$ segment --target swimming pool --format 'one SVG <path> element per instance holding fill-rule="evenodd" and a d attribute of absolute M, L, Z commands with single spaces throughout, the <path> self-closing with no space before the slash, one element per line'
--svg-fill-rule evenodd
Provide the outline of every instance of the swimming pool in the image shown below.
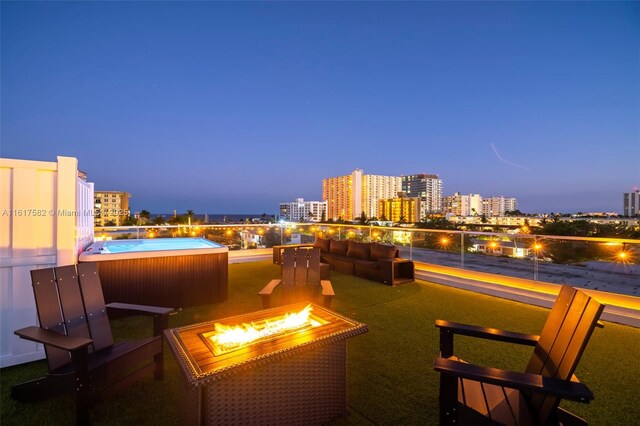
<path fill-rule="evenodd" d="M 97 262 L 106 303 L 117 302 L 170 307 L 176 308 L 203 305 L 225 301 L 228 295 L 228 248 L 203 238 L 160 238 L 156 239 L 142 239 L 99 241 L 88 247 L 79 257 L 79 262 Z"/>
<path fill-rule="evenodd" d="M 141 239 L 121 240 L 99 241 L 94 243 L 85 250 L 80 256 L 80 261 L 101 261 L 111 259 L 128 259 L 130 254 L 135 253 L 137 258 L 148 257 L 160 257 L 165 256 L 169 253 L 176 251 L 181 255 L 228 252 L 227 247 L 203 238 L 161 238 L 157 239 Z M 99 254 L 99 257 L 92 257 Z"/>

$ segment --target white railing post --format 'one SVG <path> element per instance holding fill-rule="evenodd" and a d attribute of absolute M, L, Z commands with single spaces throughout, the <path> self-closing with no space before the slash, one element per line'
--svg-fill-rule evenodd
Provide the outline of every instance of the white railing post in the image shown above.
<path fill-rule="evenodd" d="M 538 247 L 539 249 L 538 243 L 537 236 L 538 235 L 534 236 L 534 247 L 533 245 L 534 251 L 534 273 L 533 280 L 536 281 L 538 280 Z"/>
<path fill-rule="evenodd" d="M 461 253 L 461 268 L 464 269 L 464 231 L 461 231 Z"/>
<path fill-rule="evenodd" d="M 409 237 L 410 249 L 410 253 L 409 251 L 410 257 L 409 255 L 410 260 L 413 260 L 412 252 L 413 244 L 413 231 L 409 231 L 410 239 Z"/>

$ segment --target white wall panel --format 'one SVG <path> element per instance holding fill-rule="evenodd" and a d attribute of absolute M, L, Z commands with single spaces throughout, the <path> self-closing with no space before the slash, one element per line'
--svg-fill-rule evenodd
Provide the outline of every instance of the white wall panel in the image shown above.
<path fill-rule="evenodd" d="M 37 316 L 30 277 L 30 270 L 76 263 L 78 252 L 93 240 L 93 217 L 85 214 L 93 208 L 93 183 L 84 182 L 77 177 L 77 159 L 68 157 L 58 157 L 57 162 L 46 162 L 6 159 L 0 157 L 0 367 L 8 366 L 43 358 L 43 346 L 20 339 L 13 334 L 13 330 L 37 324 Z"/>

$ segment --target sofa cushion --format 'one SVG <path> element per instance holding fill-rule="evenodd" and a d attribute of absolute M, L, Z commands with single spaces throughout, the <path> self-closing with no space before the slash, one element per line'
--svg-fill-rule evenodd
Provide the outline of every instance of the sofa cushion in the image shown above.
<path fill-rule="evenodd" d="M 356 266 L 356 268 L 361 267 L 365 267 L 371 269 L 376 269 L 376 270 L 380 268 L 380 262 L 371 260 L 370 259 L 352 258 L 352 260 Z"/>
<path fill-rule="evenodd" d="M 315 243 L 314 241 L 313 247 L 320 248 L 321 252 L 325 253 L 330 251 L 330 244 L 332 240 L 319 237 L 317 237 Z"/>
<path fill-rule="evenodd" d="M 343 241 L 337 240 L 332 240 L 330 246 L 330 253 L 333 253 L 341 255 L 346 255 L 347 253 L 348 245 L 348 241 L 344 240 Z"/>
<path fill-rule="evenodd" d="M 392 259 L 396 257 L 397 248 L 393 245 L 388 245 L 380 244 L 375 242 L 371 244 L 370 255 L 371 259 L 375 260 L 386 259 Z"/>
<path fill-rule="evenodd" d="M 354 258 L 367 259 L 369 258 L 370 250 L 370 243 L 363 243 L 349 240 L 347 255 Z"/>

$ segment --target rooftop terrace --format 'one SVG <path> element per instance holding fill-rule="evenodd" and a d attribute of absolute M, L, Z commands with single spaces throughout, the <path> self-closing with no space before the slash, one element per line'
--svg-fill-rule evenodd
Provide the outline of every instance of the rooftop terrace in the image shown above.
<path fill-rule="evenodd" d="M 414 283 L 393 287 L 333 272 L 331 278 L 336 294 L 332 309 L 369 326 L 370 333 L 351 339 L 348 344 L 348 416 L 335 422 L 339 424 L 438 424 L 438 375 L 431 369 L 438 350 L 438 334 L 434 324 L 435 319 L 444 319 L 534 334 L 538 333 L 547 315 L 546 309 L 419 280 Z M 640 416 L 640 407 L 636 401 L 640 385 L 637 362 L 640 357 L 640 329 L 607 322 L 605 327 L 594 332 L 576 374 L 596 394 L 592 404 L 562 403 L 568 409 L 593 424 L 635 424 Z M 178 395 L 180 391 L 178 366 L 169 351 L 165 351 L 166 371 L 164 382 L 147 380 L 128 388 L 117 396 L 95 406 L 91 413 L 94 424 L 178 424 Z M 229 264 L 229 298 L 227 302 L 182 310 L 170 318 L 170 328 L 260 310 L 261 302 L 257 292 L 271 279 L 279 276 L 280 268 L 269 261 Z M 70 424 L 74 422 L 71 397 L 61 397 L 29 405 L 17 403 L 9 398 L 9 389 L 12 384 L 36 377 L 46 371 L 45 361 L 1 369 L 1 418 L 3 424 Z M 456 337 L 456 354 L 477 364 L 523 371 L 531 349 L 502 343 L 481 341 Z M 143 318 L 112 321 L 117 339 L 146 336 L 151 328 L 150 320 Z"/>

